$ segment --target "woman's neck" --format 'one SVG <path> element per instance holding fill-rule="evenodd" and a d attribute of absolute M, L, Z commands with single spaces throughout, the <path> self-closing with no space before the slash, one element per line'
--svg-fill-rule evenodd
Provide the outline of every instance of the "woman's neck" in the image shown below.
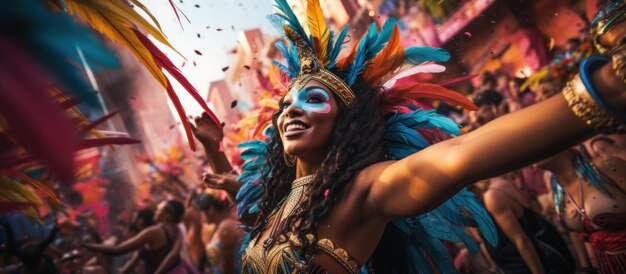
<path fill-rule="evenodd" d="M 298 178 L 314 174 L 320 169 L 323 161 L 324 157 L 316 155 L 317 156 L 305 157 L 298 157 L 296 165 L 296 178 Z"/>

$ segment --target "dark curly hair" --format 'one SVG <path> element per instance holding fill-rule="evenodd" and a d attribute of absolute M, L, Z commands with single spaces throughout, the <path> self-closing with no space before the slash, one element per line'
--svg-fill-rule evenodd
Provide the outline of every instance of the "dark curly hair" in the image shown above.
<path fill-rule="evenodd" d="M 328 153 L 323 161 L 312 182 L 312 190 L 302 204 L 283 222 L 280 232 L 283 236 L 289 231 L 299 231 L 300 242 L 304 243 L 303 252 L 306 262 L 312 257 L 313 249 L 309 241 L 305 239 L 305 235 L 310 234 L 315 236 L 313 243 L 317 241 L 316 230 L 321 220 L 325 218 L 338 200 L 343 196 L 344 192 L 350 185 L 355 176 L 363 169 L 375 163 L 384 161 L 386 157 L 384 149 L 384 121 L 379 112 L 379 94 L 378 90 L 367 85 L 363 79 L 358 79 L 352 89 L 355 93 L 357 98 L 349 108 L 339 103 L 339 111 L 333 131 L 327 145 Z M 291 183 L 295 178 L 296 172 L 295 167 L 290 167 L 285 163 L 283 146 L 278 131 L 274 131 L 268 142 L 270 172 L 264 174 L 265 189 L 264 196 L 260 204 L 260 212 L 255 226 L 250 235 L 254 238 L 265 229 L 269 218 L 275 209 L 279 208 L 291 189 Z M 273 126 L 277 129 L 277 120 L 282 110 L 278 110 L 273 117 Z M 284 242 L 287 237 L 282 237 Z"/>

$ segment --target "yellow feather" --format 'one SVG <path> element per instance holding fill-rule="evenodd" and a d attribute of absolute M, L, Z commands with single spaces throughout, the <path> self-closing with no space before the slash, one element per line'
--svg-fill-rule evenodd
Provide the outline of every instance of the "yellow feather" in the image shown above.
<path fill-rule="evenodd" d="M 29 202 L 35 205 L 43 205 L 42 201 L 40 200 L 38 196 L 33 193 L 31 189 L 24 185 L 9 178 L 5 176 L 0 176 L 0 188 L 2 188 L 1 192 L 4 198 L 8 199 L 9 201 L 24 202 Z"/>
<path fill-rule="evenodd" d="M 130 0 L 131 3 L 136 6 L 143 10 L 151 19 L 160 31 L 162 32 L 162 31 L 161 27 L 157 20 L 145 5 L 144 5 L 138 0 Z"/>
<path fill-rule="evenodd" d="M 311 33 L 312 39 L 313 48 L 316 52 L 319 60 L 323 67 L 326 67 L 330 61 L 327 57 L 327 48 L 329 41 L 330 31 L 327 27 L 320 5 L 319 0 L 307 0 L 307 22 Z"/>
<path fill-rule="evenodd" d="M 123 18 L 102 4 L 93 2 L 92 0 L 83 0 L 79 1 L 71 0 L 66 0 L 65 2 L 69 13 L 78 15 L 87 20 L 92 27 L 113 40 L 124 45 L 137 57 L 139 61 L 143 63 L 151 74 L 165 87 L 167 87 L 167 81 L 164 75 L 160 69 L 155 63 L 150 52 L 141 42 L 137 37 L 131 28 L 132 26 L 131 22 Z M 117 1 L 106 1 L 109 3 L 113 3 Z"/>

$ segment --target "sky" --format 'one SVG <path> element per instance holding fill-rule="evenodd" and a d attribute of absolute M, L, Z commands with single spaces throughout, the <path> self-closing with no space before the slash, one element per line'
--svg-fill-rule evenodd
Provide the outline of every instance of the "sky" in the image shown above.
<path fill-rule="evenodd" d="M 165 47 L 159 47 L 167 54 L 199 92 L 203 98 L 207 98 L 209 82 L 225 78 L 222 68 L 228 65 L 228 52 L 237 45 L 237 39 L 240 32 L 247 29 L 258 28 L 267 33 L 276 33 L 268 22 L 265 17 L 272 12 L 273 0 L 172 0 L 192 22 L 190 23 L 181 15 L 182 28 L 168 0 L 148 0 L 142 2 L 152 13 L 157 19 L 169 41 L 187 60 L 187 62 L 170 49 Z M 176 91 L 188 115 L 198 116 L 203 111 L 197 102 L 190 97 L 183 88 L 176 83 L 173 83 Z M 175 114 L 175 111 L 170 103 L 170 107 Z M 139 8 L 134 9 L 143 14 Z M 203 55 L 198 55 L 196 49 Z"/>

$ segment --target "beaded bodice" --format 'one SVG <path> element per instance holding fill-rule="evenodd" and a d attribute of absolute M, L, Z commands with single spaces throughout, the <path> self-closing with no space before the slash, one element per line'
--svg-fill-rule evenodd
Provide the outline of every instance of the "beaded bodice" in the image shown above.
<path fill-rule="evenodd" d="M 279 241 L 275 243 L 274 229 L 289 216 L 294 213 L 294 211 L 302 201 L 308 192 L 309 186 L 314 177 L 312 175 L 297 179 L 292 184 L 292 190 L 285 201 L 282 210 L 278 211 L 276 215 L 278 219 L 274 223 L 269 237 L 265 240 L 263 244 L 257 244 L 257 239 L 251 240 L 242 255 L 242 273 L 296 273 L 301 271 L 305 271 L 300 252 L 299 251 L 302 246 L 296 234 L 290 233 L 288 241 Z M 321 239 L 316 242 L 317 249 L 328 255 L 340 264 L 349 273 L 357 273 L 358 269 L 358 263 L 344 249 L 336 247 L 334 243 L 328 239 Z M 309 234 L 305 237 L 311 241 L 314 239 L 313 235 Z M 311 272 L 310 268 L 305 270 Z"/>

